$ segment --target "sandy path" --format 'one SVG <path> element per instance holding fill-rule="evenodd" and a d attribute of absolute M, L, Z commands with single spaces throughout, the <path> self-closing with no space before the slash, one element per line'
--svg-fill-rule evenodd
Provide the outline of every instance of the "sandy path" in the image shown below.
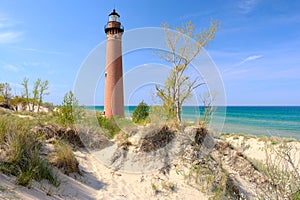
<path fill-rule="evenodd" d="M 120 172 L 110 169 L 103 165 L 94 158 L 89 154 L 87 154 L 85 162 L 80 161 L 83 167 L 87 167 L 88 164 L 89 167 L 98 178 L 104 184 L 102 189 L 98 190 L 97 194 L 94 198 L 99 199 L 192 199 L 207 199 L 208 197 L 196 189 L 192 187 L 185 184 L 182 176 L 176 174 L 175 170 L 171 170 L 169 176 L 166 176 L 157 172 L 144 174 L 130 173 Z M 171 183 L 175 185 L 175 190 L 173 191 L 166 189 L 162 188 L 162 183 Z M 157 188 L 157 193 L 152 187 L 153 183 Z"/>

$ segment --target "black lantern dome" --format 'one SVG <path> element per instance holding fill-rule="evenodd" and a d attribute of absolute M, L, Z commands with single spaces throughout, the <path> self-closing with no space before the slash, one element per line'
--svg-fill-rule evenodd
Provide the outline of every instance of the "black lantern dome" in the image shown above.
<path fill-rule="evenodd" d="M 119 21 L 120 15 L 114 10 L 116 9 L 113 9 L 113 13 L 112 11 L 109 15 L 109 21 Z"/>
<path fill-rule="evenodd" d="M 105 33 L 122 33 L 124 32 L 124 28 L 123 27 L 119 21 L 120 16 L 116 11 L 114 8 L 113 10 L 109 15 L 109 19 L 107 25 L 105 25 Z"/>

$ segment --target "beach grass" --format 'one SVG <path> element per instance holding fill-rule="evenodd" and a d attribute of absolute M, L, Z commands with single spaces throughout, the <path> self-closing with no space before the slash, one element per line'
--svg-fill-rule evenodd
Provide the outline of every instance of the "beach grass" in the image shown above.
<path fill-rule="evenodd" d="M 58 186 L 59 182 L 47 160 L 39 156 L 41 150 L 44 139 L 42 135 L 31 132 L 30 129 L 32 124 L 29 120 L 20 119 L 16 117 L 8 117 L 6 118 L 1 118 L 0 121 L 1 129 L 0 133 L 1 137 L 1 150 L 2 152 L 0 162 L 0 169 L 2 172 L 11 174 L 17 177 L 17 183 L 25 186 L 29 185 L 31 180 L 35 180 L 39 181 L 45 179 L 49 181 L 52 185 Z"/>
<path fill-rule="evenodd" d="M 55 148 L 55 152 L 53 152 L 50 156 L 49 154 L 49 159 L 51 164 L 57 167 L 64 173 L 68 175 L 71 173 L 80 173 L 78 165 L 80 165 L 79 164 L 74 155 L 73 150 L 65 141 L 61 140 L 60 140 L 56 142 L 54 146 Z"/>

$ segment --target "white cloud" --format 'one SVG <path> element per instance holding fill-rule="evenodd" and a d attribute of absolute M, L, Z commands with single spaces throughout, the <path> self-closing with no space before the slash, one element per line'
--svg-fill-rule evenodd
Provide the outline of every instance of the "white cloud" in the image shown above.
<path fill-rule="evenodd" d="M 256 6 L 258 2 L 257 1 L 259 0 L 240 0 L 238 4 L 238 8 L 240 9 L 240 12 L 246 14 L 252 12 Z"/>
<path fill-rule="evenodd" d="M 1 17 L 0 18 L 0 30 L 2 28 L 6 28 L 14 26 L 16 23 L 13 21 L 7 18 Z"/>
<path fill-rule="evenodd" d="M 4 69 L 14 72 L 19 72 L 20 68 L 14 65 L 8 64 L 4 64 L 3 67 Z"/>
<path fill-rule="evenodd" d="M 40 68 L 44 68 L 48 66 L 49 65 L 45 62 L 30 62 L 24 61 L 22 64 L 22 66 L 26 68 L 31 67 L 36 68 L 36 67 Z"/>
<path fill-rule="evenodd" d="M 253 56 L 249 56 L 242 61 L 235 65 L 235 66 L 239 66 L 247 62 L 259 59 L 263 57 L 263 55 L 251 55 Z"/>
<path fill-rule="evenodd" d="M 41 49 L 27 48 L 17 47 L 15 48 L 20 50 L 34 52 L 36 53 L 47 54 L 64 55 L 68 55 L 64 53 L 63 52 L 55 51 L 39 50 Z"/>
<path fill-rule="evenodd" d="M 2 34 L 0 29 L 0 44 L 9 43 L 14 43 L 20 40 L 21 35 L 22 37 L 22 32 L 18 32 L 14 31 L 2 32 Z"/>
<path fill-rule="evenodd" d="M 10 43 L 14 43 L 20 40 L 21 37 L 23 33 L 19 31 L 13 30 L 15 28 L 16 22 L 8 18 L 5 18 L 0 16 L 0 44 Z"/>

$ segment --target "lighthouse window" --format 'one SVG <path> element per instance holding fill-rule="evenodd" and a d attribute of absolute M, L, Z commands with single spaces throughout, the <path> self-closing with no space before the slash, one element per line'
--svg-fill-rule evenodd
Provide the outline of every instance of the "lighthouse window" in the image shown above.
<path fill-rule="evenodd" d="M 105 72 L 105 79 L 107 76 L 107 72 Z"/>
<path fill-rule="evenodd" d="M 109 21 L 118 21 L 118 16 L 116 15 L 112 15 L 109 17 Z"/>

